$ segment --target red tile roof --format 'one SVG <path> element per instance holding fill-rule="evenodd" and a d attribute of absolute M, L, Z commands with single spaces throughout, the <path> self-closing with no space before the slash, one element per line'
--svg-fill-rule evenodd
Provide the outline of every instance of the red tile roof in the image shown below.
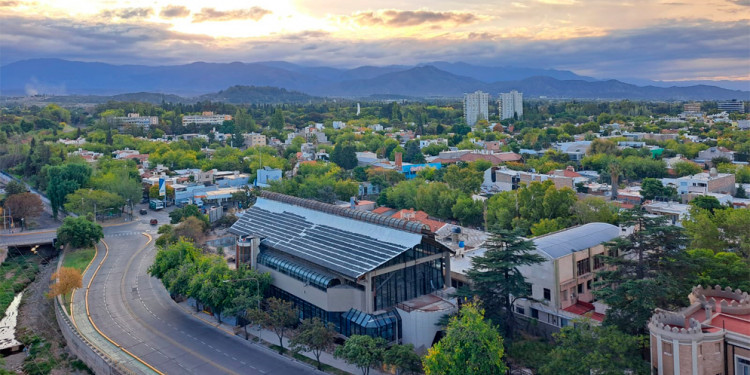
<path fill-rule="evenodd" d="M 577 301 L 575 304 L 563 309 L 565 311 L 572 313 L 576 315 L 584 316 L 597 321 L 602 322 L 604 319 L 605 315 L 597 312 L 595 312 L 595 308 L 593 304 L 582 301 Z"/>
<path fill-rule="evenodd" d="M 423 211 L 415 211 L 412 209 L 402 209 L 390 217 L 397 218 L 407 220 L 420 222 L 429 226 L 431 231 L 435 232 L 446 224 L 446 223 L 430 219 L 429 218 L 427 213 Z"/>
<path fill-rule="evenodd" d="M 378 214 L 382 214 L 394 209 L 385 206 L 381 206 L 373 210 L 372 212 Z"/>

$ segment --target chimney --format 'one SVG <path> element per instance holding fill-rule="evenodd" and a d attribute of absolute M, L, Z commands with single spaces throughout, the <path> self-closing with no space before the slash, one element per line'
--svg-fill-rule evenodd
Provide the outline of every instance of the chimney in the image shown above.
<path fill-rule="evenodd" d="M 402 168 L 403 163 L 402 162 L 402 153 L 400 152 L 396 152 L 395 155 L 395 164 L 396 168 L 400 171 Z"/>

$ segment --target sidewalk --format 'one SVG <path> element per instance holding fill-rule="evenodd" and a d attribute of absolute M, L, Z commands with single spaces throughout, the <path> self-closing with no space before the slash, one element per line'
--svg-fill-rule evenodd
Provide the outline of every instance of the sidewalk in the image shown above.
<path fill-rule="evenodd" d="M 195 308 L 186 303 L 188 302 L 184 301 L 176 304 L 187 313 L 216 328 L 229 335 L 244 339 L 244 330 L 239 330 L 236 336 L 234 333 L 234 326 L 224 323 L 219 324 L 213 316 L 203 312 L 195 312 Z M 347 363 L 340 359 L 334 358 L 332 353 L 322 352 L 320 359 L 321 363 L 334 367 L 352 374 L 361 374 L 361 370 L 355 366 Z M 278 336 L 272 331 L 264 329 L 258 330 L 257 325 L 248 326 L 248 336 L 252 339 L 260 336 L 262 340 L 271 344 L 278 345 Z M 370 368 L 370 374 L 375 375 L 389 375 L 374 368 Z M 277 352 L 269 348 L 254 341 L 247 341 L 264 348 L 278 354 Z M 300 352 L 300 354 L 315 360 L 314 354 L 307 352 Z M 283 338 L 284 348 L 289 349 L 289 339 L 285 337 Z"/>

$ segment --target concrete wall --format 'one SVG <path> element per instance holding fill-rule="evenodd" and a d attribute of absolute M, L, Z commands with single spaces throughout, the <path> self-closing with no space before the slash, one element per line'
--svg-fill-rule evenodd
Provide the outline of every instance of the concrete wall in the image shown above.
<path fill-rule="evenodd" d="M 410 313 L 398 308 L 396 309 L 402 320 L 402 344 L 413 344 L 417 352 L 424 352 L 431 346 L 437 332 L 441 330 L 440 326 L 436 325 L 443 315 L 450 314 L 457 312 L 457 308 L 449 310 L 429 311 L 413 310 Z"/>
<path fill-rule="evenodd" d="M 75 329 L 68 317 L 63 311 L 59 303 L 59 296 L 55 304 L 55 314 L 58 325 L 66 341 L 69 350 L 81 360 L 97 375 L 103 374 L 122 375 L 132 374 L 132 372 L 120 365 L 109 360 L 106 355 L 88 344 L 88 343 Z"/>

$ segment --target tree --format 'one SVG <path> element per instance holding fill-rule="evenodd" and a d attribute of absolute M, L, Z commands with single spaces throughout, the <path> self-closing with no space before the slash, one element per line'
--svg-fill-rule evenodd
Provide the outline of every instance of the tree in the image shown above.
<path fill-rule="evenodd" d="M 721 285 L 723 287 L 728 287 L 745 291 L 750 289 L 750 268 L 746 262 L 738 254 L 730 252 L 715 252 L 709 249 L 693 249 L 687 251 L 688 258 L 688 262 L 691 266 L 691 272 L 695 274 L 692 284 L 707 286 Z"/>
<path fill-rule="evenodd" d="M 471 283 L 472 292 L 479 297 L 483 307 L 498 317 L 504 323 L 505 337 L 512 340 L 515 327 L 515 322 L 512 307 L 517 298 L 529 298 L 526 280 L 517 267 L 533 265 L 543 262 L 544 258 L 533 252 L 535 248 L 534 243 L 521 237 L 522 233 L 520 230 L 511 231 L 493 228 L 490 232 L 490 236 L 485 244 L 486 250 L 483 255 L 472 258 L 472 268 L 466 273 Z"/>
<path fill-rule="evenodd" d="M 603 222 L 612 224 L 616 224 L 618 219 L 618 214 L 619 208 L 611 203 L 607 202 L 604 198 L 590 196 L 576 201 L 572 208 L 573 216 L 577 222 L 577 223 L 582 225 L 593 222 Z"/>
<path fill-rule="evenodd" d="M 415 352 L 412 344 L 400 345 L 402 344 L 397 344 L 384 351 L 383 362 L 387 365 L 395 367 L 397 370 L 397 374 L 417 374 L 421 372 L 422 368 L 420 356 Z"/>
<path fill-rule="evenodd" d="M 674 173 L 679 177 L 697 174 L 702 172 L 701 167 L 694 163 L 686 161 L 681 161 L 674 164 L 673 169 Z"/>
<path fill-rule="evenodd" d="M 27 222 L 31 219 L 39 217 L 43 211 L 43 204 L 40 198 L 37 194 L 24 192 L 11 195 L 5 199 L 4 206 L 5 210 L 12 216 L 14 220 L 19 220 L 23 217 Z"/>
<path fill-rule="evenodd" d="M 283 113 L 280 107 L 276 107 L 276 108 L 270 120 L 270 121 L 269 125 L 271 129 L 279 131 L 283 130 L 285 126 L 285 121 Z"/>
<path fill-rule="evenodd" d="M 63 244 L 72 246 L 74 248 L 92 246 L 98 242 L 103 236 L 103 231 L 101 225 L 94 223 L 83 217 L 79 217 L 75 218 L 71 217 L 66 217 L 63 221 L 62 225 L 57 229 L 57 239 Z"/>
<path fill-rule="evenodd" d="M 682 222 L 691 240 L 691 247 L 710 249 L 717 253 L 726 251 L 735 252 L 745 259 L 750 261 L 750 233 L 747 229 L 750 225 L 750 210 L 744 209 L 726 209 L 716 210 L 712 213 L 707 210 L 695 207 L 690 210 L 690 216 Z"/>
<path fill-rule="evenodd" d="M 65 296 L 74 290 L 82 287 L 82 277 L 81 273 L 78 269 L 71 267 L 61 267 L 57 272 L 53 273 L 51 280 L 57 280 L 57 283 L 51 285 L 48 295 L 49 298 L 53 298 L 62 294 L 65 304 Z"/>
<path fill-rule="evenodd" d="M 720 210 L 724 208 L 716 197 L 712 196 L 708 196 L 700 195 L 702 196 L 695 197 L 690 203 L 692 206 L 707 210 L 713 214 L 716 210 Z"/>
<path fill-rule="evenodd" d="M 371 367 L 379 363 L 383 360 L 384 349 L 386 342 L 382 337 L 374 338 L 364 335 L 353 335 L 348 338 L 343 346 L 337 347 L 334 353 L 334 357 L 343 359 L 348 363 L 353 364 L 361 370 L 363 375 L 368 375 Z"/>
<path fill-rule="evenodd" d="M 439 342 L 429 349 L 427 354 L 423 359 L 423 364 L 426 375 L 468 375 L 503 374 L 508 370 L 503 360 L 504 351 L 503 344 L 503 339 L 494 327 L 484 320 L 484 311 L 478 308 L 473 304 L 466 304 L 460 311 L 458 316 L 451 318 L 446 331 L 446 335 Z"/>
<path fill-rule="evenodd" d="M 115 212 L 120 211 L 126 203 L 122 197 L 114 193 L 102 190 L 94 189 L 79 189 L 65 197 L 67 201 L 63 207 L 69 212 L 73 212 L 79 215 L 83 215 L 96 212 L 98 213 Z"/>
<path fill-rule="evenodd" d="M 619 331 L 614 327 L 593 326 L 589 320 L 576 322 L 575 326 L 564 327 L 557 333 L 553 334 L 556 344 L 541 369 L 540 374 L 545 375 L 572 375 L 583 374 L 620 375 L 629 371 L 635 374 L 648 374 L 648 363 L 643 360 L 640 352 L 642 341 L 640 337 L 628 335 Z"/>
<path fill-rule="evenodd" d="M 6 194 L 6 198 L 8 198 L 13 195 L 16 194 L 20 194 L 28 192 L 28 190 L 24 184 L 20 182 L 14 181 L 16 180 L 11 180 L 5 187 Z"/>
<path fill-rule="evenodd" d="M 443 176 L 443 181 L 448 184 L 451 188 L 460 190 L 467 194 L 472 194 L 478 190 L 483 180 L 483 173 L 471 168 L 461 168 L 456 165 L 450 165 L 446 170 Z"/>
<path fill-rule="evenodd" d="M 651 178 L 645 178 L 641 184 L 641 188 L 640 193 L 643 198 L 647 200 L 652 200 L 657 197 L 664 197 L 664 187 L 661 181 L 657 179 Z"/>
<path fill-rule="evenodd" d="M 320 359 L 322 352 L 328 350 L 333 347 L 334 341 L 337 335 L 336 331 L 321 321 L 317 316 L 311 319 L 304 319 L 301 323 L 295 336 L 290 340 L 290 344 L 293 351 L 297 352 L 304 351 L 313 353 L 316 359 L 318 370 L 322 370 Z"/>
<path fill-rule="evenodd" d="M 455 204 L 452 206 L 451 210 L 454 217 L 459 220 L 460 224 L 466 226 L 477 226 L 483 221 L 483 202 L 479 201 L 476 201 L 470 197 L 465 196 L 457 199 Z"/>
<path fill-rule="evenodd" d="M 588 150 L 586 154 L 593 155 L 598 154 L 619 155 L 620 151 L 616 143 L 608 139 L 601 138 L 597 138 L 592 141 Z"/>
<path fill-rule="evenodd" d="M 358 161 L 356 154 L 356 147 L 353 143 L 349 142 L 343 143 L 337 143 L 331 155 L 331 161 L 346 170 L 350 170 L 357 167 Z"/>
<path fill-rule="evenodd" d="M 205 226 L 208 227 L 208 218 L 203 214 L 198 206 L 190 204 L 191 205 L 185 205 L 184 207 L 176 209 L 169 213 L 170 221 L 171 224 L 177 224 L 189 217 L 195 217 L 204 222 Z"/>
<path fill-rule="evenodd" d="M 736 191 L 735 197 L 738 198 L 743 199 L 747 199 L 748 197 L 748 196 L 743 186 L 740 184 Z"/>
<path fill-rule="evenodd" d="M 558 231 L 564 228 L 564 224 L 558 219 L 547 219 L 545 218 L 532 225 L 530 229 L 533 236 L 536 237 L 546 234 Z"/>
<path fill-rule="evenodd" d="M 604 323 L 616 326 L 623 332 L 634 335 L 647 333 L 646 323 L 650 318 L 655 308 L 671 309 L 681 307 L 685 295 L 690 291 L 684 289 L 684 285 L 689 284 L 693 281 L 685 279 L 690 276 L 683 271 L 689 266 L 685 262 L 683 249 L 688 240 L 682 228 L 666 224 L 666 218 L 662 216 L 652 217 L 642 210 L 629 210 L 622 214 L 621 221 L 625 227 L 638 228 L 626 237 L 619 237 L 606 244 L 608 255 L 603 257 L 606 267 L 596 275 L 602 280 L 595 284 L 594 294 L 609 306 Z"/>
<path fill-rule="evenodd" d="M 68 194 L 72 193 L 86 184 L 91 176 L 91 169 L 88 165 L 82 164 L 67 164 L 63 166 L 51 166 L 47 168 L 47 175 L 48 179 L 47 190 L 47 194 L 54 217 L 56 218 L 60 208 L 62 208 Z"/>
<path fill-rule="evenodd" d="M 253 320 L 258 322 L 262 325 L 274 331 L 279 339 L 279 350 L 282 355 L 284 351 L 283 338 L 285 333 L 299 323 L 298 313 L 291 301 L 286 301 L 273 297 L 266 300 L 267 305 L 265 311 L 256 311 L 251 315 Z"/>
<path fill-rule="evenodd" d="M 174 229 L 174 234 L 175 238 L 184 238 L 189 240 L 196 244 L 201 242 L 203 238 L 204 232 L 206 231 L 205 222 L 198 218 L 194 216 L 190 216 L 186 218 L 181 222 Z"/>
<path fill-rule="evenodd" d="M 407 142 L 404 157 L 404 161 L 409 163 L 420 164 L 425 163 L 425 158 L 420 149 L 418 140 L 414 140 Z"/>

